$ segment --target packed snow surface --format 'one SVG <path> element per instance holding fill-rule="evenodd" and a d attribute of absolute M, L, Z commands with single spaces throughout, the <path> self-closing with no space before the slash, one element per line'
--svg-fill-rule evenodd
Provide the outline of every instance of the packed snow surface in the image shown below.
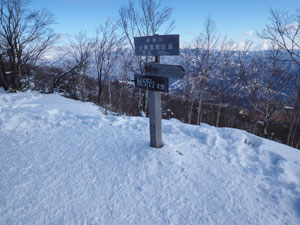
<path fill-rule="evenodd" d="M 147 118 L 119 116 L 104 116 L 97 106 L 64 98 L 58 95 L 44 95 L 36 93 L 22 93 L 8 94 L 1 91 L 0 96 L 0 224 L 181 224 L 300 224 L 300 151 L 250 134 L 241 130 L 225 128 L 217 128 L 204 124 L 200 126 L 187 125 L 173 119 L 162 120 L 164 147 L 157 149 L 149 147 L 149 127 Z"/>

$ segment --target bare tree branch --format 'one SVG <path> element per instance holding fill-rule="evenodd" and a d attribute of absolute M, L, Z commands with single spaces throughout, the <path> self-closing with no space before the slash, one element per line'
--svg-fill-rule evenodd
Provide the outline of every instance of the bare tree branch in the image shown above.
<path fill-rule="evenodd" d="M 271 9 L 270 24 L 266 26 L 262 32 L 257 34 L 260 38 L 268 40 L 273 43 L 279 48 L 286 51 L 294 62 L 300 66 L 300 34 L 299 36 L 300 28 L 300 10 L 298 9 L 295 15 L 292 15 L 287 12 L 283 10 L 277 10 Z"/>
<path fill-rule="evenodd" d="M 1 0 L 0 5 L 0 29 L 0 52 L 9 64 L 9 71 L 11 71 L 13 76 L 13 83 L 9 85 L 16 89 L 20 89 L 20 80 L 25 76 L 29 76 L 29 74 L 25 74 L 25 67 L 34 66 L 43 56 L 50 46 L 54 43 L 56 36 L 50 27 L 54 22 L 54 17 L 48 10 L 34 11 L 30 10 L 26 7 L 30 2 L 26 0 Z"/>

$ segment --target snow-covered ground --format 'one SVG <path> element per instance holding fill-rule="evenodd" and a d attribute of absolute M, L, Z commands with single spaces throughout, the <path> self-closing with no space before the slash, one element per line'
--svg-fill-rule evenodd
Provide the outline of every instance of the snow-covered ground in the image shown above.
<path fill-rule="evenodd" d="M 149 147 L 149 127 L 147 118 L 106 116 L 102 114 L 97 106 L 64 98 L 57 95 L 44 95 L 36 93 L 23 93 L 7 94 L 2 91 L 0 95 L 0 224 L 156 224 L 300 224 L 300 152 L 290 147 L 257 137 L 241 130 L 225 128 L 216 128 L 208 125 L 194 126 L 181 123 L 176 120 L 163 120 L 163 133 L 164 147 L 159 149 Z"/>

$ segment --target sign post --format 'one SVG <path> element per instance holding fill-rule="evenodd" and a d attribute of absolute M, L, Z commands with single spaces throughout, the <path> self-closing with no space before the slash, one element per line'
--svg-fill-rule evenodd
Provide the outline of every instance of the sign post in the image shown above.
<path fill-rule="evenodd" d="M 156 91 L 151 91 L 150 89 L 149 94 L 149 113 L 150 133 L 150 146 L 152 147 L 159 148 L 163 146 L 162 139 L 162 128 L 161 121 L 162 117 L 161 108 L 161 93 Z M 160 56 L 155 56 L 155 63 L 160 63 Z"/>
<path fill-rule="evenodd" d="M 153 35 L 155 36 L 134 37 L 135 51 L 135 55 L 138 56 L 162 56 L 175 55 L 179 55 L 179 35 Z"/>
<path fill-rule="evenodd" d="M 134 80 L 136 88 L 145 89 L 149 90 L 149 112 L 150 134 L 150 146 L 152 147 L 159 148 L 163 146 L 162 137 L 162 128 L 161 121 L 162 117 L 161 108 L 161 92 L 168 92 L 169 86 L 169 76 L 173 74 L 172 78 L 179 79 L 184 75 L 184 70 L 181 66 L 165 65 L 160 65 L 160 56 L 179 55 L 179 35 L 153 35 L 155 36 L 134 37 L 135 51 L 135 56 L 155 56 L 155 62 L 150 63 L 145 65 L 145 69 L 146 75 L 141 75 L 135 74 Z"/>
<path fill-rule="evenodd" d="M 135 74 L 134 76 L 134 80 L 136 88 L 149 90 L 151 91 L 168 92 L 169 88 L 169 81 L 168 77 L 162 77 L 145 75 Z"/>
<path fill-rule="evenodd" d="M 175 65 L 161 64 L 151 62 L 145 64 L 145 72 L 150 75 L 154 76 L 158 76 L 163 77 L 172 78 L 176 80 L 180 79 L 185 75 L 185 71 L 183 67 L 179 65 Z"/>

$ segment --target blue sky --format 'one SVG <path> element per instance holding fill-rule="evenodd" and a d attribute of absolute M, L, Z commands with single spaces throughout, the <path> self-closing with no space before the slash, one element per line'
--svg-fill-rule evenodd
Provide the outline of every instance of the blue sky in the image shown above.
<path fill-rule="evenodd" d="M 173 17 L 176 21 L 176 27 L 173 33 L 180 34 L 181 43 L 190 43 L 201 31 L 205 17 L 209 16 L 215 21 L 217 30 L 220 33 L 227 36 L 237 42 L 243 42 L 247 39 L 251 40 L 258 44 L 263 41 L 256 38 L 255 32 L 263 29 L 270 16 L 270 8 L 282 9 L 295 13 L 295 9 L 300 6 L 299 0 L 235 0 L 181 0 L 163 0 L 163 5 L 174 8 Z M 118 11 L 120 7 L 127 0 L 32 0 L 32 8 L 37 9 L 47 8 L 55 15 L 57 23 L 54 28 L 57 33 L 64 34 L 73 34 L 77 33 L 81 30 L 85 30 L 92 36 L 96 27 L 105 21 L 108 16 L 118 18 Z"/>

